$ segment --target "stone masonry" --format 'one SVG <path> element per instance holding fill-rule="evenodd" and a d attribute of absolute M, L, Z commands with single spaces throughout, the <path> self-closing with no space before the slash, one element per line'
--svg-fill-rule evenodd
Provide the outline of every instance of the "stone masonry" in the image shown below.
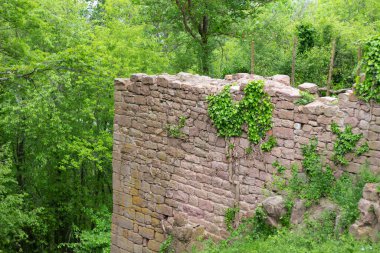
<path fill-rule="evenodd" d="M 150 76 L 143 74 L 132 75 L 130 79 L 115 79 L 115 107 L 113 163 L 113 198 L 112 253 L 131 252 L 158 252 L 160 245 L 178 221 L 180 228 L 203 228 L 205 236 L 220 240 L 228 235 L 224 223 L 224 212 L 228 208 L 238 204 L 241 210 L 240 215 L 251 215 L 256 205 L 272 193 L 268 190 L 274 170 L 271 164 L 277 160 L 283 165 L 288 166 L 293 163 L 300 164 L 302 159 L 301 146 L 308 143 L 313 136 L 319 139 L 319 149 L 328 164 L 332 153 L 334 136 L 331 132 L 330 126 L 333 121 L 342 127 L 346 124 L 351 124 L 355 133 L 361 132 L 364 136 L 363 141 L 368 141 L 370 151 L 360 157 L 349 156 L 350 163 L 348 167 L 338 168 L 334 166 L 336 174 L 346 171 L 356 174 L 362 165 L 367 163 L 373 172 L 380 173 L 380 106 L 375 104 L 371 106 L 358 100 L 352 91 L 340 94 L 338 98 L 323 97 L 305 106 L 295 105 L 295 101 L 300 98 L 300 90 L 289 86 L 289 77 L 279 75 L 266 79 L 262 77 L 243 74 L 228 76 L 223 80 L 181 73 L 177 75 L 166 75 Z M 242 88 L 252 79 L 261 79 L 265 81 L 265 90 L 270 96 L 275 107 L 273 114 L 273 128 L 268 134 L 272 134 L 277 138 L 278 144 L 271 152 L 262 153 L 257 145 L 251 154 L 245 154 L 249 143 L 245 135 L 230 140 L 234 145 L 231 162 L 227 161 L 228 146 L 225 139 L 217 136 L 216 131 L 208 116 L 206 96 L 218 93 L 227 83 L 237 83 L 230 90 L 236 100 L 242 97 Z M 181 116 L 186 117 L 185 127 L 181 129 L 185 137 L 173 138 L 168 136 L 167 126 L 177 124 Z M 183 252 L 188 241 L 187 230 L 181 230 Z"/>

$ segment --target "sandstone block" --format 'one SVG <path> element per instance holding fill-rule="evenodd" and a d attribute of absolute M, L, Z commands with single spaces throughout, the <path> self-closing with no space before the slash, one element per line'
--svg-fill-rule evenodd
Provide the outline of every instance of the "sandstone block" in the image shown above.
<path fill-rule="evenodd" d="M 159 252 L 161 243 L 157 241 L 153 240 L 149 240 L 148 244 L 148 248 L 153 251 L 155 252 Z"/>
<path fill-rule="evenodd" d="M 173 208 L 168 206 L 164 204 L 158 204 L 156 207 L 156 212 L 162 214 L 169 216 L 172 216 L 173 214 Z"/>
<path fill-rule="evenodd" d="M 145 227 L 139 226 L 139 234 L 145 238 L 150 239 L 154 239 L 154 235 L 155 231 L 153 229 Z"/>
<path fill-rule="evenodd" d="M 288 86 L 290 86 L 290 77 L 286 75 L 274 75 L 272 78 L 272 80 L 279 82 Z"/>
<path fill-rule="evenodd" d="M 276 127 L 274 127 L 273 130 L 273 134 L 277 137 L 287 139 L 292 139 L 294 137 L 294 133 L 292 128 Z"/>
<path fill-rule="evenodd" d="M 212 212 L 213 210 L 213 203 L 211 201 L 202 199 L 200 199 L 202 198 L 198 199 L 198 203 L 199 207 L 200 208 L 209 212 Z"/>
<path fill-rule="evenodd" d="M 318 86 L 316 84 L 312 83 L 304 83 L 298 86 L 298 87 L 300 90 L 308 92 L 312 94 L 316 94 L 318 91 Z"/>
<path fill-rule="evenodd" d="M 273 196 L 275 197 L 270 197 L 264 200 L 262 204 L 264 209 L 268 215 L 267 220 L 268 224 L 275 227 L 278 227 L 279 225 L 280 218 L 286 214 L 285 202 L 283 198 L 280 196 Z"/>

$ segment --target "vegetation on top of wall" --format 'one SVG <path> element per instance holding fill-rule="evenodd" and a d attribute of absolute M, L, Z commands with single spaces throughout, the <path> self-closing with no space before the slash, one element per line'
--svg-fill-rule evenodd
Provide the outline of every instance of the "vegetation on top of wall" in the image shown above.
<path fill-rule="evenodd" d="M 304 91 L 300 91 L 301 98 L 295 101 L 296 104 L 301 105 L 306 105 L 314 101 L 315 100 L 315 96 L 311 94 L 308 92 Z"/>
<path fill-rule="evenodd" d="M 364 71 L 365 77 L 363 81 L 359 80 L 362 78 L 357 77 L 357 82 L 355 87 L 355 91 L 358 96 L 362 99 L 368 102 L 372 100 L 378 103 L 380 102 L 380 35 L 378 35 L 369 40 L 365 45 L 364 52 L 363 64 L 362 69 Z"/>
<path fill-rule="evenodd" d="M 229 137 L 238 136 L 242 135 L 242 130 L 243 118 L 241 115 L 239 105 L 237 102 L 233 101 L 232 97 L 230 93 L 230 85 L 226 85 L 220 93 L 216 95 L 212 95 L 207 97 L 208 103 L 208 113 L 218 131 L 218 135 L 222 137 Z"/>
<path fill-rule="evenodd" d="M 247 132 L 249 141 L 256 144 L 265 137 L 266 133 L 272 128 L 272 114 L 273 106 L 268 95 L 264 90 L 264 82 L 260 80 L 248 83 L 244 90 L 245 95 L 242 100 L 238 102 L 233 100 L 230 91 L 230 85 L 225 86 L 223 90 L 219 94 L 213 95 L 207 97 L 208 103 L 208 113 L 217 130 L 219 136 L 223 137 L 242 136 L 242 126 L 244 122 L 248 125 L 248 132 Z"/>

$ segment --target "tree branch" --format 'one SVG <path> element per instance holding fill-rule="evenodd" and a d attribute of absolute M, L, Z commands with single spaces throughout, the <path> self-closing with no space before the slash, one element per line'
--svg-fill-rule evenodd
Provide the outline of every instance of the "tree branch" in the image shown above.
<path fill-rule="evenodd" d="M 176 4 L 180 11 L 182 15 L 182 21 L 185 29 L 191 36 L 192 37 L 200 43 L 201 43 L 201 41 L 193 32 L 189 26 L 187 21 L 187 17 L 185 9 L 185 6 L 181 4 L 179 0 L 176 0 Z M 189 7 L 190 9 L 190 6 Z"/>

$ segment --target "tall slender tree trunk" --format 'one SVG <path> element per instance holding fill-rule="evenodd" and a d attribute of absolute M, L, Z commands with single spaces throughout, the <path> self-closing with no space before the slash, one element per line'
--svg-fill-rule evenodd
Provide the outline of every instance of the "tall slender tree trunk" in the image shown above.
<path fill-rule="evenodd" d="M 251 45 L 251 68 L 250 73 L 253 75 L 254 74 L 255 60 L 254 58 L 255 56 L 254 40 L 252 40 Z"/>
<path fill-rule="evenodd" d="M 294 86 L 295 86 L 295 74 L 296 58 L 297 48 L 298 40 L 296 36 L 295 36 L 293 40 L 293 44 L 292 57 L 292 61 L 291 78 L 291 85 Z"/>
<path fill-rule="evenodd" d="M 201 68 L 202 74 L 207 75 L 211 74 L 210 73 L 210 51 L 207 44 L 203 44 L 202 42 L 201 57 Z"/>
<path fill-rule="evenodd" d="M 329 96 L 331 91 L 331 87 L 332 77 L 334 62 L 335 53 L 336 43 L 336 39 L 333 39 L 332 44 L 331 53 L 330 64 L 328 76 L 327 85 L 327 91 L 326 95 Z"/>

